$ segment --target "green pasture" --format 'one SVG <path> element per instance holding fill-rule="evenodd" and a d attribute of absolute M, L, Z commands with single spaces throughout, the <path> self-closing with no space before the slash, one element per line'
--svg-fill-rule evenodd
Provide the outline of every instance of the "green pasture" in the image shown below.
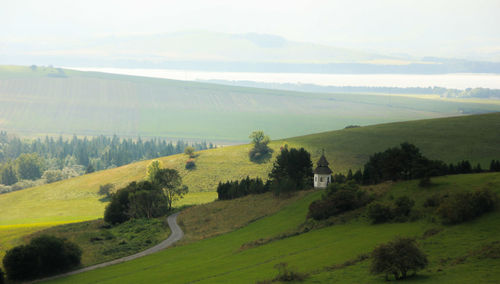
<path fill-rule="evenodd" d="M 444 226 L 438 221 L 425 218 L 413 222 L 372 225 L 362 216 L 351 220 L 344 224 L 334 225 L 245 250 L 240 249 L 243 244 L 262 238 L 272 237 L 294 229 L 304 222 L 309 204 L 320 197 L 321 192 L 315 191 L 271 216 L 261 219 L 233 232 L 185 245 L 178 246 L 140 259 L 52 281 L 48 283 L 135 283 L 141 282 L 156 283 L 254 283 L 261 280 L 272 279 L 276 274 L 275 265 L 281 262 L 287 262 L 293 269 L 310 275 L 306 282 L 311 283 L 385 283 L 383 276 L 373 276 L 368 273 L 369 259 L 349 265 L 341 266 L 347 261 L 356 259 L 359 255 L 369 253 L 376 245 L 391 240 L 396 236 L 418 237 L 418 243 L 429 257 L 429 266 L 408 282 L 429 283 L 457 283 L 486 282 L 495 283 L 500 281 L 500 259 L 491 258 L 480 253 L 483 248 L 500 241 L 500 209 L 474 220 L 455 226 Z M 391 186 L 385 196 L 403 194 L 417 197 L 417 209 L 421 207 L 420 200 L 432 194 L 488 187 L 500 194 L 500 174 L 495 173 L 438 177 L 432 180 L 438 185 L 431 191 L 422 192 L 415 181 L 398 183 Z M 438 233 L 426 238 L 421 238 L 428 229 L 440 229 Z"/>

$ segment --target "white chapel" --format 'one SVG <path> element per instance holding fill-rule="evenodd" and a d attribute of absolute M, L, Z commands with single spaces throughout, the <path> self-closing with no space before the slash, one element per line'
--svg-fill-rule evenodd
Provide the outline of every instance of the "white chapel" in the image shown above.
<path fill-rule="evenodd" d="M 332 171 L 329 167 L 329 164 L 325 157 L 324 152 L 317 163 L 317 167 L 314 171 L 314 188 L 324 189 L 325 188 L 331 183 L 331 177 Z"/>

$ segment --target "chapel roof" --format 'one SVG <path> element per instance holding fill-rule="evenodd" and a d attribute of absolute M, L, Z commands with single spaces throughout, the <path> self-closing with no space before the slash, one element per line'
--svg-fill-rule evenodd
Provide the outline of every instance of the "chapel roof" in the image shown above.
<path fill-rule="evenodd" d="M 329 164 L 324 155 L 325 154 L 323 154 L 318 161 L 316 169 L 314 171 L 315 174 L 331 174 L 332 172 L 333 171 L 329 168 Z"/>

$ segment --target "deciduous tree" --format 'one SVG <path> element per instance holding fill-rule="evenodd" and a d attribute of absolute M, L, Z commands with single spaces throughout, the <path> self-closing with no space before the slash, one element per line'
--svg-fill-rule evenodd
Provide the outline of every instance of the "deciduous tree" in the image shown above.
<path fill-rule="evenodd" d="M 160 187 L 164 192 L 164 193 L 167 198 L 168 205 L 168 209 L 171 210 L 173 202 L 181 198 L 188 193 L 188 187 L 182 184 L 182 179 L 176 169 L 161 169 L 155 172 L 153 179 L 153 183 Z"/>
<path fill-rule="evenodd" d="M 43 172 L 44 164 L 43 158 L 42 158 L 36 153 L 29 154 L 21 154 L 16 160 L 17 168 L 17 172 L 20 178 L 23 179 L 35 180 L 41 177 Z"/>
<path fill-rule="evenodd" d="M 413 272 L 413 274 L 427 266 L 428 262 L 426 255 L 419 249 L 414 239 L 408 238 L 398 238 L 388 243 L 379 245 L 372 253 L 372 262 L 370 270 L 372 274 L 384 274 L 387 281 L 390 275 L 393 274 L 396 280 L 407 278 L 409 272 Z"/>

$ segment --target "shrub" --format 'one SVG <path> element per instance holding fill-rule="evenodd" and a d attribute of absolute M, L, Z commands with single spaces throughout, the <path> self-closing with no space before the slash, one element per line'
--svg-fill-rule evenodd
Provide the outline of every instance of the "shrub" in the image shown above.
<path fill-rule="evenodd" d="M 393 211 L 390 205 L 384 203 L 376 202 L 370 204 L 367 209 L 367 215 L 370 220 L 374 224 L 382 223 L 390 221 L 393 217 Z"/>
<path fill-rule="evenodd" d="M 100 185 L 98 193 L 99 195 L 103 195 L 107 197 L 110 197 L 111 193 L 114 188 L 114 185 L 109 183 L 108 184 Z"/>
<path fill-rule="evenodd" d="M 46 179 L 47 183 L 51 183 L 59 181 L 64 179 L 64 176 L 61 170 L 48 170 L 44 172 L 42 176 L 43 179 Z"/>
<path fill-rule="evenodd" d="M 79 265 L 82 253 L 79 247 L 75 244 L 63 239 L 52 236 L 42 235 L 32 240 L 29 244 L 16 247 L 8 251 L 5 256 L 3 262 L 5 268 L 9 279 L 17 281 L 20 280 L 28 280 L 43 276 L 51 275 L 60 272 L 66 271 Z"/>
<path fill-rule="evenodd" d="M 331 216 L 335 215 L 335 209 L 332 203 L 331 202 L 320 200 L 316 200 L 311 203 L 309 207 L 308 216 L 306 217 L 311 218 L 312 218 L 316 220 L 321 220 L 329 218 Z"/>
<path fill-rule="evenodd" d="M 318 220 L 326 219 L 332 216 L 336 215 L 362 207 L 368 203 L 371 202 L 372 198 L 366 194 L 367 193 L 359 189 L 355 183 L 349 182 L 351 183 L 341 184 L 335 183 L 330 185 L 327 189 L 327 193 L 321 200 L 317 200 L 311 203 L 309 207 L 308 217 Z"/>
<path fill-rule="evenodd" d="M 123 223 L 131 218 L 152 218 L 164 215 L 168 210 L 168 203 L 167 198 L 159 187 L 148 181 L 143 181 L 138 183 L 134 182 L 130 183 L 127 187 L 121 189 L 111 196 L 111 201 L 105 209 L 104 218 L 105 221 L 111 224 Z"/>
<path fill-rule="evenodd" d="M 307 274 L 301 273 L 294 271 L 289 268 L 287 263 L 282 262 L 274 266 L 278 271 L 278 275 L 273 279 L 276 283 L 276 281 L 286 282 L 299 281 L 303 281 L 307 278 Z"/>
<path fill-rule="evenodd" d="M 429 176 L 424 176 L 426 177 L 421 178 L 418 185 L 420 187 L 430 187 L 432 184 L 431 180 Z"/>
<path fill-rule="evenodd" d="M 196 165 L 194 159 L 189 159 L 186 161 L 185 168 L 185 169 L 190 170 L 195 169 L 196 167 Z"/>
<path fill-rule="evenodd" d="M 398 280 L 407 278 L 409 272 L 416 274 L 417 271 L 426 267 L 428 263 L 427 257 L 418 247 L 414 239 L 408 238 L 396 238 L 395 240 L 386 244 L 382 244 L 375 248 L 371 255 L 372 259 L 370 270 L 372 274 L 379 274 L 384 273 L 387 281 L 390 274 L 394 275 L 395 279 Z"/>
<path fill-rule="evenodd" d="M 80 248 L 75 244 L 60 238 L 53 236 L 43 235 L 34 239 L 30 242 L 30 246 L 34 247 L 39 259 L 39 267 L 40 275 L 48 275 L 67 270 L 68 269 L 79 265 L 82 252 Z"/>
<path fill-rule="evenodd" d="M 442 199 L 440 195 L 436 194 L 435 194 L 431 196 L 426 198 L 423 205 L 425 207 L 436 207 L 440 205 Z"/>
<path fill-rule="evenodd" d="M 0 284 L 4 284 L 5 280 L 4 282 L 4 273 L 2 269 L 0 267 Z"/>
<path fill-rule="evenodd" d="M 393 214 L 395 218 L 404 219 L 410 215 L 411 210 L 414 206 L 415 202 L 407 196 L 402 196 L 397 199 L 396 198 L 394 212 Z"/>
<path fill-rule="evenodd" d="M 394 221 L 403 222 L 407 221 L 410 216 L 413 207 L 415 202 L 407 196 L 401 196 L 392 203 L 383 203 L 379 202 L 370 204 L 367 209 L 367 215 L 373 224 L 382 223 L 394 220 Z M 410 219 L 416 219 L 419 217 L 418 214 L 413 214 Z"/>
<path fill-rule="evenodd" d="M 465 192 L 457 193 L 446 198 L 444 198 L 437 210 L 438 215 L 443 219 L 443 223 L 448 224 L 455 224 L 474 219 L 475 218 L 493 210 L 497 202 L 497 198 L 496 194 L 487 189 L 483 189 L 472 192 Z"/>
<path fill-rule="evenodd" d="M 38 276 L 38 261 L 37 256 L 35 251 L 32 247 L 25 245 L 15 247 L 7 251 L 3 260 L 3 265 L 6 270 L 9 279 L 14 280 L 25 280 L 32 279 Z"/>

